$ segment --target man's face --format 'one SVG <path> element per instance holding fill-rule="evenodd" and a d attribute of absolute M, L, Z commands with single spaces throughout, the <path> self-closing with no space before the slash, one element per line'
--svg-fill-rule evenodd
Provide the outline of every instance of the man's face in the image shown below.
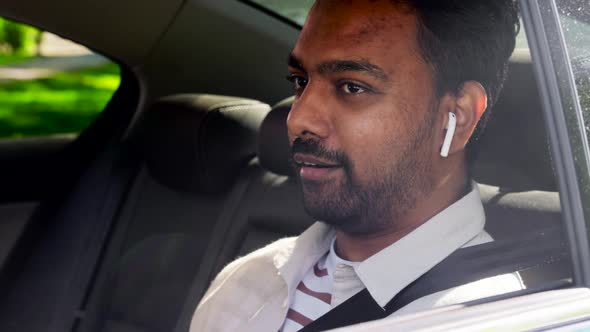
<path fill-rule="evenodd" d="M 431 70 L 419 55 L 416 17 L 412 12 L 388 0 L 378 1 L 347 1 L 321 0 L 316 3 L 300 35 L 289 61 L 290 78 L 294 83 L 297 96 L 288 119 L 289 136 L 293 151 L 293 161 L 300 177 L 306 208 L 311 215 L 351 234 L 371 234 L 385 230 L 432 190 L 432 170 L 439 148 L 433 139 L 433 129 L 437 120 L 436 111 L 437 107 Z"/>

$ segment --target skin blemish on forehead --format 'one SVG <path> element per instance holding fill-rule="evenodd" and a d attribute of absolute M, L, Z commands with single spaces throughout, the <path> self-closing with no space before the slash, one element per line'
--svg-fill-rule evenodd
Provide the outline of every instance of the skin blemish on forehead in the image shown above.
<path fill-rule="evenodd" d="M 359 37 L 363 37 L 371 33 L 373 31 L 368 27 L 361 27 L 358 33 Z"/>
<path fill-rule="evenodd" d="M 362 25 L 358 27 L 353 31 L 351 31 L 348 37 L 349 38 L 353 39 L 355 43 L 361 42 L 361 41 L 369 39 L 376 35 L 378 32 L 386 28 L 388 23 L 386 19 L 382 18 L 366 22 Z"/>

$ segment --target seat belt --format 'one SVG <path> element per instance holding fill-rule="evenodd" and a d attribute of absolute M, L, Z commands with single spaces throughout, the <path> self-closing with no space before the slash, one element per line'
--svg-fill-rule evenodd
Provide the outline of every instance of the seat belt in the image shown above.
<path fill-rule="evenodd" d="M 102 180 L 106 182 L 106 190 L 102 196 L 92 193 L 86 197 L 103 201 L 102 206 L 98 209 L 92 236 L 87 243 L 87 250 L 81 256 L 81 263 L 78 269 L 74 285 L 62 300 L 63 315 L 54 321 L 55 331 L 65 331 L 78 325 L 86 316 L 85 299 L 94 279 L 105 249 L 110 240 L 110 236 L 117 219 L 117 217 L 136 176 L 139 168 L 139 161 L 127 146 L 119 146 L 113 151 L 114 157 L 108 178 Z M 67 315 L 74 313 L 73 318 Z"/>
<path fill-rule="evenodd" d="M 486 278 L 511 273 L 535 270 L 540 273 L 545 269 L 557 269 L 560 273 L 558 279 L 571 279 L 571 268 L 567 243 L 550 238 L 550 234 L 545 232 L 536 234 L 523 241 L 504 243 L 500 241 L 459 249 L 401 291 L 383 308 L 378 305 L 366 288 L 303 328 L 298 332 L 310 332 L 323 331 L 384 318 L 390 315 L 419 298 Z"/>

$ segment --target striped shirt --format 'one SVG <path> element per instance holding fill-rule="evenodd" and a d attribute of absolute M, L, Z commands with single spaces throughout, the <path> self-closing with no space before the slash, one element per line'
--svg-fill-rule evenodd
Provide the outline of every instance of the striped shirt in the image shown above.
<path fill-rule="evenodd" d="M 335 307 L 365 288 L 354 269 L 361 263 L 347 261 L 339 257 L 334 250 L 335 237 L 331 245 L 329 252 L 320 259 L 306 274 L 303 279 L 299 282 L 282 328 L 280 332 L 295 332 L 322 316 Z"/>

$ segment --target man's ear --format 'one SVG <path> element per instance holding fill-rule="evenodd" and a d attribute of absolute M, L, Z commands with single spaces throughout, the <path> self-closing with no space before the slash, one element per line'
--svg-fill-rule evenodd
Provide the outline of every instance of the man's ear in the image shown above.
<path fill-rule="evenodd" d="M 465 81 L 463 85 L 454 99 L 454 104 L 449 111 L 454 113 L 456 117 L 456 128 L 452 143 L 449 151 L 449 155 L 464 149 L 475 129 L 479 121 L 487 107 L 487 95 L 485 90 L 481 84 L 475 81 Z M 448 115 L 444 119 L 448 122 Z"/>

